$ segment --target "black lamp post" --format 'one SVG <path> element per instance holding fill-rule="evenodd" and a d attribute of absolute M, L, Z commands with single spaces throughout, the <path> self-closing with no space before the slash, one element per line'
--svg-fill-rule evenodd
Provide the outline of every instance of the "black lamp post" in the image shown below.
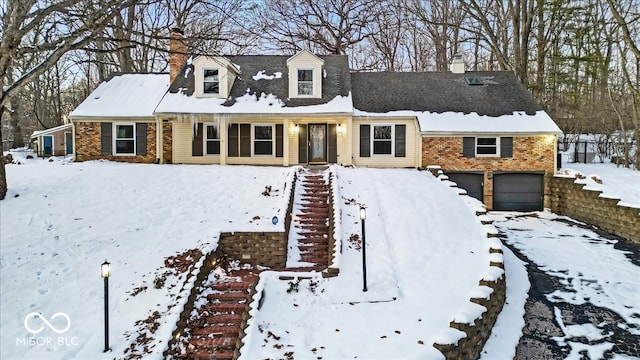
<path fill-rule="evenodd" d="M 105 332 L 104 330 L 105 338 L 105 343 L 104 352 L 109 352 L 109 337 L 108 333 L 109 329 L 109 318 L 108 295 L 108 280 L 111 275 L 111 264 L 106 260 L 101 266 L 101 275 L 104 280 L 104 306 Z"/>
<path fill-rule="evenodd" d="M 362 246 L 363 268 L 363 292 L 367 291 L 366 268 L 366 245 L 365 226 L 366 214 L 366 210 L 365 208 L 361 206 L 360 209 L 360 215 L 362 230 Z"/>

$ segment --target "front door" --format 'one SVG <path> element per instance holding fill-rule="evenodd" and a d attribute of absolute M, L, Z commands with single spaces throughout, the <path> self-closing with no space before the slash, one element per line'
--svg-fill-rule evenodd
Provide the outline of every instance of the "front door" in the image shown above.
<path fill-rule="evenodd" d="M 327 124 L 309 124 L 309 163 L 327 163 Z"/>
<path fill-rule="evenodd" d="M 48 136 L 43 136 L 43 156 L 52 155 L 53 153 L 53 136 L 47 135 Z"/>
<path fill-rule="evenodd" d="M 66 154 L 68 155 L 73 153 L 73 140 L 72 133 L 70 132 L 65 132 L 65 140 Z"/>

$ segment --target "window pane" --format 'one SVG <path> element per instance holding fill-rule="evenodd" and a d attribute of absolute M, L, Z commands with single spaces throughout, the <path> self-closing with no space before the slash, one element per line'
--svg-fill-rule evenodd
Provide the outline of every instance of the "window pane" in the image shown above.
<path fill-rule="evenodd" d="M 216 69 L 205 69 L 204 72 L 204 81 L 211 82 L 218 82 L 218 70 Z"/>
<path fill-rule="evenodd" d="M 379 141 L 375 140 L 373 144 L 373 153 L 376 154 L 384 155 L 388 155 L 392 154 L 392 142 L 390 141 Z"/>
<path fill-rule="evenodd" d="M 497 154 L 497 148 L 494 146 L 488 146 L 484 147 L 477 147 L 477 154 L 489 155 L 496 154 Z"/>
<path fill-rule="evenodd" d="M 134 132 L 134 128 L 133 125 L 117 125 L 116 137 L 119 138 L 126 138 L 131 139 L 135 136 L 133 136 Z"/>
<path fill-rule="evenodd" d="M 497 139 L 495 138 L 477 138 L 477 145 L 481 146 L 482 145 L 494 145 L 494 147 L 497 143 Z"/>
<path fill-rule="evenodd" d="M 220 154 L 220 142 L 216 140 L 212 141 L 211 140 L 206 142 L 206 153 L 209 154 Z"/>
<path fill-rule="evenodd" d="M 273 146 L 273 142 L 271 141 L 255 141 L 254 144 L 254 154 L 257 155 L 272 155 Z"/>
<path fill-rule="evenodd" d="M 134 152 L 134 140 L 116 140 L 116 153 L 119 154 L 133 154 Z"/>
<path fill-rule="evenodd" d="M 311 83 L 306 82 L 304 83 L 299 83 L 298 86 L 298 95 L 312 95 L 313 93 L 313 84 Z"/>
<path fill-rule="evenodd" d="M 272 138 L 272 127 L 270 126 L 255 126 L 254 129 L 254 138 L 257 140 L 271 140 Z"/>
<path fill-rule="evenodd" d="M 391 131 L 391 126 L 374 126 L 374 139 L 391 139 L 392 129 Z"/>
<path fill-rule="evenodd" d="M 313 71 L 311 70 L 298 70 L 298 81 L 305 81 L 312 82 L 313 80 Z"/>
<path fill-rule="evenodd" d="M 210 93 L 215 94 L 219 93 L 219 84 L 218 69 L 205 69 L 203 76 L 203 93 Z"/>
<path fill-rule="evenodd" d="M 206 128 L 206 139 L 219 139 L 218 130 L 217 132 L 217 127 L 215 126 L 208 125 Z"/>

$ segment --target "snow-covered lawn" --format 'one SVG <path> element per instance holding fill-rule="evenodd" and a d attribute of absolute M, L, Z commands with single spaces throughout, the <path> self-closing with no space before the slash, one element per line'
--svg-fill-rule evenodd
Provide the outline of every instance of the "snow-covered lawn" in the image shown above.
<path fill-rule="evenodd" d="M 21 153 L 15 153 L 21 165 L 8 165 L 6 169 L 10 189 L 5 200 L 0 202 L 0 359 L 89 359 L 122 357 L 124 351 L 138 335 L 136 321 L 147 319 L 156 310 L 162 315 L 150 345 L 159 356 L 171 335 L 180 306 L 174 306 L 184 276 L 168 276 L 161 288 L 157 290 L 155 282 L 166 270 L 164 259 L 193 248 L 205 251 L 215 246 L 220 231 L 282 231 L 284 220 L 274 226 L 271 221 L 273 215 L 283 219 L 288 197 L 283 195 L 285 184 L 292 169 L 274 167 L 149 165 L 100 162 L 72 163 L 60 158 L 50 162 L 40 159 L 25 160 Z M 110 333 L 112 353 L 103 354 L 103 282 L 99 275 L 100 265 L 106 258 L 112 263 L 113 273 L 110 279 Z M 28 344 L 30 334 L 23 322 L 30 312 L 42 313 L 42 319 L 31 315 L 26 322 L 32 331 L 45 326 L 36 336 L 37 345 Z M 52 317 L 59 312 L 67 314 L 71 323 L 68 331 L 58 335 L 44 321 L 50 321 L 57 330 L 65 329 L 67 322 L 63 316 Z M 267 185 L 273 186 L 272 196 L 261 195 Z M 140 294 L 132 296 L 134 288 L 145 288 Z"/>
<path fill-rule="evenodd" d="M 242 350 L 242 359 L 273 358 L 307 358 L 342 359 L 350 358 L 379 359 L 438 359 L 443 357 L 431 344 L 437 341 L 452 340 L 449 324 L 454 318 L 461 322 L 473 321 L 483 308 L 468 301 L 479 290 L 478 281 L 484 277 L 494 277 L 496 268 L 490 268 L 489 241 L 476 216 L 457 194 L 427 172 L 409 170 L 336 168 L 341 199 L 343 251 L 340 262 L 340 274 L 336 279 L 280 280 L 277 274 L 263 274 L 264 290 L 262 307 L 252 320 L 246 345 Z M 362 292 L 362 257 L 359 240 L 361 229 L 358 211 L 360 204 L 367 208 L 366 230 L 368 292 Z"/>
<path fill-rule="evenodd" d="M 221 231 L 282 231 L 288 196 L 286 192 L 294 168 L 227 166 L 200 166 L 125 164 L 98 161 L 72 164 L 68 159 L 26 159 L 18 152 L 19 165 L 7 165 L 10 192 L 0 204 L 0 334 L 0 359 L 104 359 L 123 358 L 136 337 L 146 342 L 152 353 L 144 358 L 160 358 L 177 320 L 187 289 L 181 290 L 187 273 L 162 274 L 168 271 L 165 259 L 196 248 L 204 252 L 214 249 Z M 250 327 L 250 342 L 243 350 L 244 359 L 278 357 L 292 350 L 300 357 L 423 358 L 443 357 L 431 344 L 435 341 L 455 340 L 459 334 L 447 327 L 451 320 L 472 321 L 482 309 L 468 300 L 486 290 L 478 287 L 480 278 L 500 275 L 491 267 L 486 229 L 456 193 L 427 173 L 414 170 L 337 169 L 340 189 L 343 249 L 338 278 L 320 279 L 312 286 L 309 280 L 301 280 L 296 291 L 286 292 L 292 285 L 274 276 L 266 279 L 264 304 Z M 114 265 L 110 281 L 110 353 L 103 354 L 103 283 L 98 270 L 106 258 Z M 367 206 L 368 292 L 363 293 L 358 210 L 360 204 Z M 271 196 L 261 195 L 267 185 L 272 186 Z M 273 215 L 282 219 L 276 226 L 271 223 Z M 55 314 L 65 313 L 71 322 Z M 268 330 L 280 338 L 268 337 Z M 262 337 L 270 341 L 264 348 Z"/>
<path fill-rule="evenodd" d="M 620 198 L 622 203 L 629 204 L 640 208 L 640 171 L 630 169 L 622 167 L 618 167 L 614 164 L 610 163 L 592 163 L 588 164 L 576 163 L 568 163 L 561 169 L 559 173 L 574 176 L 578 172 L 586 177 L 583 179 L 577 179 L 576 182 L 586 184 L 588 188 L 602 190 L 604 195 L 612 197 Z M 597 179 L 603 183 L 600 183 L 593 179 Z"/>

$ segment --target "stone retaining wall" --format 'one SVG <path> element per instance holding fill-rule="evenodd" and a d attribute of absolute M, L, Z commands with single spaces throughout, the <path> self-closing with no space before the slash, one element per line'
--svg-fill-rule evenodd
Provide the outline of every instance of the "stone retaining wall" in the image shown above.
<path fill-rule="evenodd" d="M 477 209 L 476 214 L 481 225 L 487 227 L 487 238 L 494 241 L 490 246 L 489 253 L 494 255 L 487 266 L 502 269 L 501 275 L 494 280 L 479 280 L 479 286 L 485 286 L 493 289 L 487 297 L 476 297 L 470 298 L 470 302 L 478 304 L 486 308 L 484 312 L 470 324 L 451 321 L 449 327 L 464 332 L 466 336 L 459 340 L 454 344 L 446 344 L 434 343 L 433 346 L 441 352 L 447 360 L 470 359 L 478 359 L 483 348 L 502 309 L 506 300 L 506 286 L 501 243 L 497 238 L 498 234 L 497 230 L 491 226 L 493 221 L 486 215 L 486 209 Z M 429 171 L 444 181 L 449 179 L 445 176 L 439 176 L 443 172 L 437 167 L 430 167 Z M 460 195 L 467 196 L 465 191 L 460 191 Z"/>
<path fill-rule="evenodd" d="M 553 176 L 551 180 L 551 211 L 557 214 L 568 216 L 574 219 L 594 225 L 601 229 L 617 235 L 640 245 L 640 208 L 618 205 L 619 199 L 608 197 L 603 197 L 601 191 L 584 189 L 585 185 L 576 183 L 574 177 L 560 176 Z"/>
<path fill-rule="evenodd" d="M 287 232 L 236 232 L 232 233 L 220 233 L 219 249 L 231 259 L 236 259 L 248 264 L 266 266 L 272 268 L 283 268 L 286 266 L 287 250 Z"/>

